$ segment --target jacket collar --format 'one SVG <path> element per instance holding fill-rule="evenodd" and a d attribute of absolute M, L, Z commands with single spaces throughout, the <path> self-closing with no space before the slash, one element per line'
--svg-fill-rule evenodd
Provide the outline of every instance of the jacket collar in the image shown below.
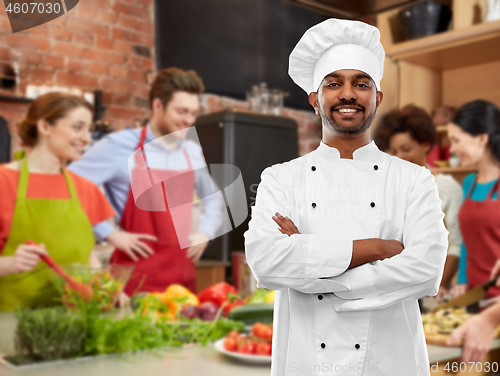
<path fill-rule="evenodd" d="M 357 149 L 353 153 L 353 160 L 367 161 L 372 159 L 378 154 L 379 150 L 373 140 L 371 142 Z M 320 154 L 330 159 L 341 159 L 339 150 L 333 147 L 327 146 L 322 140 L 317 150 Z"/>

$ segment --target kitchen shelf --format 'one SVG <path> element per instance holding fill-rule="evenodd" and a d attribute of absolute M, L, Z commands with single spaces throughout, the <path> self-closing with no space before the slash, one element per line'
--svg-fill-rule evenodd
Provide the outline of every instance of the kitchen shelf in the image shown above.
<path fill-rule="evenodd" d="M 392 45 L 386 48 L 386 56 L 394 59 L 437 70 L 448 70 L 492 62 L 500 60 L 500 20 L 487 22 L 462 29 L 449 31 L 426 37 L 421 38 Z"/>
<path fill-rule="evenodd" d="M 24 97 L 12 96 L 10 95 L 0 94 L 0 101 L 9 101 L 14 102 L 29 103 L 33 102 L 33 99 Z"/>

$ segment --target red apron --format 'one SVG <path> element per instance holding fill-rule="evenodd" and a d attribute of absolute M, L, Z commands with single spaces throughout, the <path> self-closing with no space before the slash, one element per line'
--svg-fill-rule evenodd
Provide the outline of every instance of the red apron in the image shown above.
<path fill-rule="evenodd" d="M 120 223 L 121 228 L 127 232 L 151 234 L 157 237 L 158 242 L 144 241 L 154 250 L 155 254 L 146 259 L 138 255 L 139 259 L 136 263 L 123 251 L 115 249 L 111 259 L 111 263 L 136 266 L 132 275 L 124 291 L 129 296 L 136 292 L 163 292 L 171 284 L 180 284 L 196 293 L 196 275 L 194 263 L 187 256 L 187 247 L 181 248 L 180 244 L 188 244 L 188 239 L 191 229 L 191 219 L 193 195 L 195 184 L 194 172 L 188 153 L 183 149 L 189 168 L 185 170 L 166 170 L 152 169 L 148 167 L 143 148 L 146 136 L 147 126 L 141 130 L 140 140 L 135 154 L 136 166 L 130 171 L 132 184 L 143 186 L 142 192 L 135 202 L 133 191 L 131 187 Z M 167 201 L 167 196 L 171 202 L 170 209 Z"/>
<path fill-rule="evenodd" d="M 500 212 L 498 200 L 492 201 L 492 194 L 498 189 L 498 181 L 494 186 L 489 193 L 485 201 L 472 201 L 470 197 L 476 185 L 475 181 L 462 205 L 458 215 L 460 227 L 464 243 L 467 249 L 467 270 L 468 288 L 470 289 L 489 281 L 492 269 L 498 259 L 500 259 Z M 487 296 L 492 297 L 500 295 L 500 287 L 493 286 L 487 292 Z"/>

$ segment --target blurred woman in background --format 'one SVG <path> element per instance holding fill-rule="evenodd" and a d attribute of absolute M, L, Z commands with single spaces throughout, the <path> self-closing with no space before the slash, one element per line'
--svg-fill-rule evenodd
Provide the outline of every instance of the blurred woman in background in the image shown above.
<path fill-rule="evenodd" d="M 427 161 L 427 155 L 435 144 L 437 137 L 436 130 L 431 117 L 425 110 L 413 105 L 408 105 L 400 109 L 396 109 L 387 113 L 375 130 L 374 141 L 381 150 L 385 150 L 390 154 L 413 163 L 429 168 Z M 462 240 L 458 220 L 458 212 L 462 202 L 462 192 L 459 184 L 449 175 L 440 173 L 434 177 L 438 188 L 439 195 L 442 201 L 442 210 L 445 214 L 444 223 L 449 232 L 449 247 L 438 296 L 447 293 L 451 282 L 457 271 L 459 262 L 460 248 Z"/>
<path fill-rule="evenodd" d="M 478 172 L 468 175 L 463 182 L 463 191 L 464 201 L 459 213 L 459 220 L 463 238 L 458 277 L 458 285 L 451 291 L 454 296 L 460 295 L 468 289 L 473 288 L 488 281 L 496 260 L 500 258 L 500 207 L 498 201 L 498 179 L 500 172 L 500 109 L 493 103 L 482 100 L 477 100 L 466 104 L 459 109 L 448 128 L 448 134 L 451 144 L 451 149 L 459 158 L 462 166 L 476 168 Z M 494 287 L 487 290 L 487 295 L 491 297 L 500 295 L 500 287 Z"/>
<path fill-rule="evenodd" d="M 17 308 L 47 305 L 53 304 L 57 294 L 51 280 L 51 271 L 39 262 L 40 256 L 49 254 L 58 264 L 100 264 L 92 251 L 95 243 L 92 226 L 114 216 L 114 212 L 99 188 L 89 181 L 65 169 L 67 162 L 79 159 L 90 140 L 93 107 L 83 98 L 56 92 L 43 95 L 32 103 L 24 120 L 19 123 L 18 131 L 23 144 L 31 149 L 28 154 L 24 153 L 21 160 L 0 166 L 0 185 L 2 189 L 0 200 L 0 311 L 13 310 Z M 41 245 L 26 245 L 27 239 Z"/>

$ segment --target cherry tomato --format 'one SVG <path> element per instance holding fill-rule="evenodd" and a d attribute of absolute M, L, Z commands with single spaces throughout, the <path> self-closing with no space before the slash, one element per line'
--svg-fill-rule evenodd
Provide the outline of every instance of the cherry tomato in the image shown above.
<path fill-rule="evenodd" d="M 266 340 L 272 340 L 273 332 L 273 331 L 272 327 L 266 327 L 264 328 L 263 328 L 260 334 L 260 337 Z"/>
<path fill-rule="evenodd" d="M 252 341 L 248 341 L 238 345 L 238 352 L 246 354 L 254 354 L 256 350 L 256 343 Z"/>
<path fill-rule="evenodd" d="M 228 333 L 227 338 L 232 338 L 236 340 L 236 339 L 240 338 L 240 333 L 239 333 L 235 331 L 232 331 Z"/>
<path fill-rule="evenodd" d="M 255 323 L 252 327 L 252 332 L 255 336 L 260 337 L 261 337 L 262 330 L 265 328 L 265 325 L 261 323 Z"/>
<path fill-rule="evenodd" d="M 237 343 L 235 338 L 233 338 L 227 337 L 224 341 L 223 346 L 224 344 L 224 349 L 228 351 L 237 351 L 238 348 Z"/>
<path fill-rule="evenodd" d="M 272 351 L 272 344 L 268 342 L 261 342 L 263 343 L 258 343 L 256 347 L 256 354 L 270 356 Z"/>

